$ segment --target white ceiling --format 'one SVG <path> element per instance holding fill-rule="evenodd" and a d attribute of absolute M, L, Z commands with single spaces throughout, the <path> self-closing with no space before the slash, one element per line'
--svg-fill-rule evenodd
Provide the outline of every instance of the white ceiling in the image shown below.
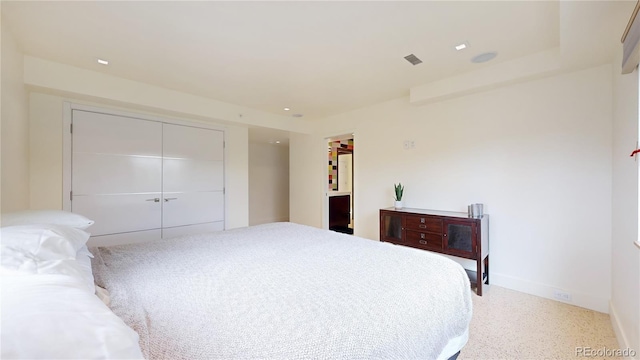
<path fill-rule="evenodd" d="M 250 127 L 248 131 L 249 142 L 256 143 L 269 144 L 275 146 L 289 146 L 289 132 L 285 131 L 267 128 L 259 127 Z"/>
<path fill-rule="evenodd" d="M 31 2 L 2 0 L 2 21 L 7 24 L 26 54 L 193 94 L 283 115 L 302 113 L 307 118 L 319 118 L 407 95 L 410 87 L 423 84 L 574 42 L 570 37 L 561 38 L 563 16 L 571 18 L 572 33 L 583 37 L 596 32 L 600 38 L 579 55 L 595 64 L 610 60 L 612 46 L 617 43 L 636 1 L 575 2 L 568 8 L 573 14 L 564 14 L 558 1 L 426 1 L 402 2 L 398 1 L 314 2 L 291 1 L 227 2 L 138 1 L 126 2 Z M 498 58 L 486 64 L 472 64 L 469 58 L 487 51 L 498 51 Z M 403 57 L 412 53 L 424 60 L 423 64 L 412 66 Z M 468 41 L 470 48 L 455 52 L 454 45 Z M 97 65 L 97 57 L 108 59 L 110 66 Z"/>

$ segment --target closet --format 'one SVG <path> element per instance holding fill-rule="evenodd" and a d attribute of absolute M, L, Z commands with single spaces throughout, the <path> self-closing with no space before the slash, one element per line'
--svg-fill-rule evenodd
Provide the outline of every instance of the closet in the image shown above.
<path fill-rule="evenodd" d="M 72 112 L 71 135 L 71 210 L 96 221 L 89 230 L 92 234 L 90 245 L 100 246 L 147 241 L 198 232 L 224 230 L 224 133 L 218 130 L 75 109 Z"/>

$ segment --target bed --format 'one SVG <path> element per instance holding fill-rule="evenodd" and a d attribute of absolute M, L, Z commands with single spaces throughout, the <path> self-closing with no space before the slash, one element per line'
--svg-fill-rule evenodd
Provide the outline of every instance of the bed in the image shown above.
<path fill-rule="evenodd" d="M 91 249 L 93 273 L 97 284 L 109 292 L 111 310 L 139 335 L 140 348 L 146 359 L 403 359 L 448 359 L 456 356 L 467 341 L 472 309 L 470 285 L 465 270 L 458 264 L 437 254 L 290 223 L 275 223 L 215 233 L 193 235 L 147 243 Z"/>
<path fill-rule="evenodd" d="M 96 295 L 90 260 L 91 254 L 85 245 L 90 235 L 85 230 L 94 222 L 79 215 L 60 211 L 28 211 L 9 215 L 2 214 L 0 233 L 0 341 L 0 359 L 142 359 L 138 334 L 113 313 Z"/>

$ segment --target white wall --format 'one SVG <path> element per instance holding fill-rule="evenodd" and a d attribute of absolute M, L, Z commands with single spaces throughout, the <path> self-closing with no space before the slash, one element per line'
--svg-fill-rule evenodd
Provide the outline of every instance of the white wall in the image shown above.
<path fill-rule="evenodd" d="M 604 312 L 608 311 L 611 277 L 611 198 L 612 94 L 611 65 L 606 65 L 586 70 L 503 87 L 498 89 L 421 106 L 410 106 L 406 97 L 326 119 L 317 134 L 355 132 L 357 154 L 354 167 L 356 196 L 355 213 L 355 234 L 372 239 L 379 239 L 378 209 L 393 206 L 393 184 L 401 181 L 405 186 L 405 206 L 409 207 L 464 211 L 469 203 L 485 203 L 485 213 L 491 214 L 490 237 L 492 279 L 495 284 L 551 298 L 555 287 L 571 292 L 575 304 Z M 319 208 L 320 195 L 316 195 L 314 178 L 321 178 L 325 158 L 315 154 L 323 148 L 310 145 L 323 136 L 317 135 L 303 141 L 291 141 L 292 220 L 312 221 L 293 217 L 296 211 Z M 403 140 L 415 140 L 415 150 L 403 150 Z M 297 193 L 305 196 L 293 196 L 294 185 Z"/>
<path fill-rule="evenodd" d="M 29 93 L 30 153 L 30 209 L 63 209 L 62 191 L 63 175 L 62 171 L 63 155 L 63 116 L 63 98 L 56 96 L 47 95 L 40 93 L 33 92 Z"/>
<path fill-rule="evenodd" d="M 622 348 L 630 347 L 640 353 L 640 250 L 632 244 L 638 237 L 638 163 L 639 159 L 635 161 L 629 155 L 636 145 L 638 138 L 638 122 L 639 90 L 638 71 L 622 76 L 620 66 L 613 66 L 613 92 L 614 96 L 613 117 L 613 182 L 612 205 L 612 289 L 610 314 L 616 334 Z"/>
<path fill-rule="evenodd" d="M 30 98 L 34 102 L 29 105 L 33 114 L 30 119 L 32 125 L 30 142 L 35 153 L 31 155 L 33 173 L 29 181 L 35 186 L 31 191 L 35 196 L 30 205 L 35 208 L 61 208 L 61 128 L 62 100 L 67 99 L 76 103 L 110 107 L 130 112 L 136 112 L 172 118 L 219 123 L 226 126 L 227 146 L 226 182 L 227 204 L 226 228 L 247 226 L 249 217 L 248 172 L 248 125 L 256 125 L 305 133 L 313 127 L 310 122 L 285 116 L 276 115 L 240 106 L 117 77 L 103 73 L 75 67 L 29 56 L 24 56 L 24 84 L 37 93 Z"/>
<path fill-rule="evenodd" d="M 6 212 L 27 209 L 29 205 L 29 155 L 28 98 L 23 82 L 23 55 L 12 35 L 8 32 L 3 22 L 1 30 L 1 140 L 1 189 L 0 193 L 1 211 Z"/>
<path fill-rule="evenodd" d="M 226 155 L 225 172 L 226 208 L 225 228 L 230 229 L 249 226 L 249 163 L 248 140 L 248 128 L 244 126 L 237 126 L 227 125 L 226 130 L 226 147 L 225 151 Z"/>
<path fill-rule="evenodd" d="M 162 112 L 147 112 L 82 100 L 71 97 L 66 97 L 36 92 L 30 92 L 29 101 L 30 145 L 30 161 L 31 167 L 30 176 L 27 180 L 31 185 L 30 207 L 34 209 L 62 209 L 62 182 L 63 170 L 62 166 L 63 132 L 63 101 L 69 101 L 75 103 L 97 106 L 136 113 L 141 113 L 168 118 L 176 118 L 182 120 L 191 120 L 187 118 L 172 116 Z M 248 225 L 248 130 L 246 126 L 229 125 L 220 125 L 225 127 L 226 145 L 225 183 L 227 199 L 226 206 L 227 210 L 225 224 L 227 228 L 243 227 Z"/>
<path fill-rule="evenodd" d="M 306 134 L 290 133 L 289 157 L 290 161 L 290 222 L 322 228 L 322 212 L 327 186 L 326 178 L 327 156 L 327 143 L 322 137 Z"/>
<path fill-rule="evenodd" d="M 254 225 L 289 220 L 289 145 L 249 142 L 249 224 Z"/>

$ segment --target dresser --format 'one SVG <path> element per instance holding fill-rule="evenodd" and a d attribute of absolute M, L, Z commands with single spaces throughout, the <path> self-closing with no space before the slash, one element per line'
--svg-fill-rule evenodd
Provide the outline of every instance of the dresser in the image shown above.
<path fill-rule="evenodd" d="M 482 296 L 483 284 L 489 284 L 489 215 L 485 214 L 480 218 L 468 218 L 468 213 L 406 208 L 402 209 L 389 208 L 380 210 L 380 241 L 449 255 L 472 260 L 476 262 L 476 271 L 467 270 L 472 286 L 476 287 L 477 295 Z"/>

